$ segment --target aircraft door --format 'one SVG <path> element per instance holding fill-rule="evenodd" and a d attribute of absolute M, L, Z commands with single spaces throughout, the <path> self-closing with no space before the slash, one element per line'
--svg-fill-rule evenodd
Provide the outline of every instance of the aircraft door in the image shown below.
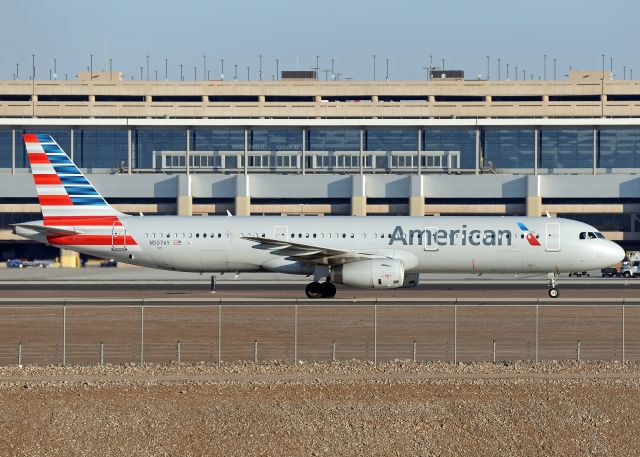
<path fill-rule="evenodd" d="M 127 236 L 126 225 L 117 225 L 116 226 L 117 222 L 112 225 L 112 251 L 127 251 L 127 243 L 126 245 Z"/>
<path fill-rule="evenodd" d="M 427 227 L 423 236 L 424 248 L 425 251 L 438 251 L 438 246 L 436 242 L 436 236 L 438 231 L 438 227 Z"/>
<path fill-rule="evenodd" d="M 274 229 L 273 235 L 274 239 L 283 240 L 289 239 L 288 238 L 288 226 L 275 226 Z"/>
<path fill-rule="evenodd" d="M 560 223 L 546 223 L 546 251 L 557 252 L 555 251 L 560 251 Z"/>

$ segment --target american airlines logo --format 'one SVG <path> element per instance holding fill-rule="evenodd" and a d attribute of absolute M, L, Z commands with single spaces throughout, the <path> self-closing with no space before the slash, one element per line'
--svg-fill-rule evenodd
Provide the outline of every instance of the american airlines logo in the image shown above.
<path fill-rule="evenodd" d="M 411 229 L 405 230 L 402 226 L 397 225 L 390 237 L 388 244 L 391 246 L 395 244 L 410 245 L 426 245 L 445 246 L 449 245 L 476 246 L 512 246 L 512 232 L 509 230 L 473 229 L 469 230 L 467 225 L 462 225 L 462 229 L 449 229 L 451 230 L 433 228 L 421 229 Z M 519 228 L 528 232 L 526 238 L 530 245 L 535 246 L 541 246 L 535 235 L 524 226 L 524 224 L 518 223 Z"/>

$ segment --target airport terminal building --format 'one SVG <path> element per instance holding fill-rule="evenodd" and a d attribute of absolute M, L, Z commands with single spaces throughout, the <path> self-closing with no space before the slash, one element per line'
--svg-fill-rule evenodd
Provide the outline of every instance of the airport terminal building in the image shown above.
<path fill-rule="evenodd" d="M 606 73 L 573 71 L 566 80 L 487 81 L 465 80 L 399 81 L 320 81 L 316 80 L 244 81 L 122 81 L 120 73 L 82 73 L 74 81 L 0 81 L 0 254 L 5 257 L 42 255 L 41 248 L 12 235 L 8 224 L 41 218 L 22 138 L 22 133 L 50 133 L 114 207 L 126 213 L 201 215 L 277 215 L 302 216 L 363 215 L 545 215 L 568 217 L 590 223 L 628 250 L 640 249 L 640 81 L 614 80 Z"/>

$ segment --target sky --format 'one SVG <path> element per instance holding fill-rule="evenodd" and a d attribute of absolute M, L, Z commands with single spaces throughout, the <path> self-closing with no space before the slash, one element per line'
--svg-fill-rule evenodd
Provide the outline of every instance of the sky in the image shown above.
<path fill-rule="evenodd" d="M 487 55 L 489 59 L 489 79 L 497 79 L 500 58 L 500 77 L 505 80 L 507 63 L 511 80 L 517 65 L 520 80 L 524 69 L 527 79 L 542 77 L 547 54 L 547 79 L 553 78 L 553 59 L 556 58 L 556 78 L 563 79 L 570 69 L 602 69 L 602 53 L 608 70 L 612 59 L 616 79 L 628 77 L 632 68 L 640 78 L 638 18 L 640 14 L 640 2 L 636 0 L 539 0 L 533 1 L 511 0 L 326 0 L 320 1 L 298 0 L 227 1 L 205 0 L 111 0 L 96 2 L 89 0 L 4 0 L 0 16 L 0 79 L 15 78 L 17 62 L 20 79 L 30 79 L 32 54 L 36 55 L 36 79 L 48 79 L 56 61 L 58 79 L 72 78 L 89 65 L 93 53 L 93 70 L 106 69 L 111 58 L 114 71 L 122 71 L 127 79 L 140 79 L 140 66 L 145 80 L 149 55 L 149 79 L 165 79 L 165 59 L 168 59 L 168 79 L 180 79 L 180 63 L 186 80 L 200 79 L 204 78 L 204 56 L 209 79 L 220 79 L 224 58 L 224 79 L 233 79 L 235 64 L 239 80 L 247 80 L 247 66 L 251 80 L 259 79 L 260 55 L 263 63 L 263 79 L 270 80 L 276 75 L 276 58 L 281 70 L 306 70 L 314 68 L 319 55 L 319 79 L 329 78 L 333 58 L 335 77 L 373 80 L 375 54 L 375 78 L 386 79 L 388 58 L 390 80 L 425 79 L 428 62 L 450 69 L 464 70 L 467 79 L 487 78 Z"/>

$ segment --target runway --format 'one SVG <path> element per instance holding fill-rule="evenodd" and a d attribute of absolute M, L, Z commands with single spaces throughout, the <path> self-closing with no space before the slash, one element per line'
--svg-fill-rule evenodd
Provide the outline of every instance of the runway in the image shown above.
<path fill-rule="evenodd" d="M 6 298 L 145 298 L 200 299 L 214 297 L 218 299 L 305 299 L 304 287 L 307 281 L 226 281 L 217 283 L 215 293 L 211 293 L 211 286 L 209 281 L 186 281 L 174 280 L 156 281 L 140 280 L 124 281 L 92 280 L 74 281 L 0 281 L 0 294 Z M 423 281 L 417 288 L 386 290 L 361 290 L 338 285 L 337 299 L 413 299 L 432 298 L 453 299 L 524 298 L 535 300 L 548 298 L 546 280 L 460 279 Z M 566 278 L 559 281 L 560 298 L 580 300 L 589 299 L 640 299 L 640 280 Z"/>

